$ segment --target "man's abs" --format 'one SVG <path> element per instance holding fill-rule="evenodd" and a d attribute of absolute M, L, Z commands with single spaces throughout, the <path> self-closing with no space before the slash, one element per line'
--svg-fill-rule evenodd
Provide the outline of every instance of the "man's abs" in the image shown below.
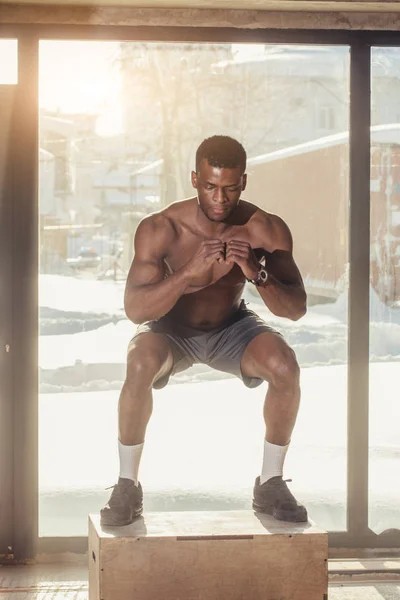
<path fill-rule="evenodd" d="M 181 297 L 169 313 L 169 317 L 178 323 L 195 329 L 206 330 L 217 328 L 222 325 L 226 321 L 239 309 L 244 283 L 242 282 L 235 285 L 227 285 L 217 282 L 217 283 L 194 293 L 187 294 Z"/>

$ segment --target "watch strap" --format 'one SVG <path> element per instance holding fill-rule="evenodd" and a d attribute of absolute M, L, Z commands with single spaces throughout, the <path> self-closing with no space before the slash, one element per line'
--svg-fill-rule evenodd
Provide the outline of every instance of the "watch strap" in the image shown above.
<path fill-rule="evenodd" d="M 260 265 L 260 268 L 258 272 L 257 277 L 256 279 L 247 279 L 247 281 L 253 284 L 258 287 L 267 282 L 268 278 L 268 273 L 264 266 Z"/>

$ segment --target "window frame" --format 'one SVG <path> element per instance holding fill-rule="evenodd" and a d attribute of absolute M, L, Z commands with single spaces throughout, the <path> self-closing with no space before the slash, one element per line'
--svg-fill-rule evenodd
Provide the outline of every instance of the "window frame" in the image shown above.
<path fill-rule="evenodd" d="M 12 238 L 19 242 L 10 246 L 13 268 L 5 282 L 11 288 L 13 297 L 11 358 L 12 388 L 7 400 L 13 408 L 13 460 L 12 465 L 14 506 L 9 508 L 7 517 L 13 522 L 12 550 L 17 559 L 33 558 L 37 553 L 86 552 L 87 537 L 38 538 L 38 244 L 38 76 L 39 40 L 65 40 L 144 41 L 330 45 L 346 45 L 350 47 L 350 93 L 349 186 L 350 194 L 349 217 L 349 262 L 348 369 L 347 531 L 329 532 L 329 546 L 335 549 L 400 548 L 400 529 L 379 535 L 368 528 L 368 471 L 369 449 L 368 439 L 369 385 L 369 288 L 370 266 L 370 110 L 370 78 L 372 46 L 400 46 L 400 33 L 389 31 L 299 30 L 175 27 L 96 26 L 64 25 L 4 25 L 0 27 L 0 38 L 16 38 L 18 42 L 18 79 L 13 124 L 13 156 L 19 156 L 19 168 L 13 179 Z"/>

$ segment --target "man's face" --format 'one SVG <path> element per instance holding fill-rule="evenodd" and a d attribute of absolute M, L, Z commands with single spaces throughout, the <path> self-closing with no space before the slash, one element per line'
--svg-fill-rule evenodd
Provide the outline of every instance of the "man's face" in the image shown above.
<path fill-rule="evenodd" d="M 193 170 L 191 176 L 193 188 L 197 189 L 199 206 L 207 218 L 211 221 L 218 222 L 222 222 L 227 220 L 237 207 L 240 200 L 241 192 L 245 189 L 247 176 L 242 173 L 241 167 L 229 168 L 220 168 L 211 166 L 206 159 L 203 159 L 196 174 Z"/>

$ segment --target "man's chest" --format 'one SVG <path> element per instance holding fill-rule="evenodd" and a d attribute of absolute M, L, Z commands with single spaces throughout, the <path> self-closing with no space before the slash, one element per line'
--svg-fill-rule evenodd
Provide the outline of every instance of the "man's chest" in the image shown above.
<path fill-rule="evenodd" d="M 252 248 L 255 241 L 245 228 L 234 228 L 222 234 L 208 237 L 203 235 L 197 234 L 191 232 L 180 235 L 173 246 L 169 248 L 164 260 L 170 272 L 176 271 L 183 267 L 193 259 L 204 241 L 211 239 L 219 239 L 225 244 L 230 240 L 238 240 L 248 243 Z M 196 282 L 193 282 L 195 286 L 209 285 L 219 280 L 227 285 L 234 285 L 243 279 L 243 275 L 239 266 L 234 263 L 230 263 L 223 261 L 214 261 L 207 271 L 201 274 Z"/>
<path fill-rule="evenodd" d="M 251 243 L 251 239 L 247 232 L 243 230 L 233 231 L 222 234 L 217 234 L 208 236 L 197 233 L 184 231 L 175 239 L 175 243 L 168 248 L 165 258 L 174 271 L 180 268 L 193 258 L 199 250 L 203 242 L 210 240 L 219 240 L 226 244 L 230 239 L 235 239 Z"/>

